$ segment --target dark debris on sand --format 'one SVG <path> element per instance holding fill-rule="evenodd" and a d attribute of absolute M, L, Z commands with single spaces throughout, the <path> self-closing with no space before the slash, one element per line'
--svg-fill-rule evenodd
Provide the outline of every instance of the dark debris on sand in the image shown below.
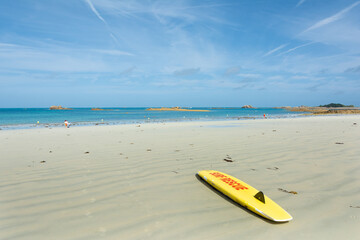
<path fill-rule="evenodd" d="M 222 159 L 226 162 L 234 162 L 230 156 L 228 155 L 226 155 L 226 158 Z"/>
<path fill-rule="evenodd" d="M 294 194 L 295 195 L 299 193 L 295 191 L 290 191 L 280 188 L 278 188 L 278 190 L 286 193 Z"/>
<path fill-rule="evenodd" d="M 275 171 L 280 169 L 278 167 L 274 167 L 270 168 L 270 167 L 266 169 L 271 170 L 275 170 Z"/>

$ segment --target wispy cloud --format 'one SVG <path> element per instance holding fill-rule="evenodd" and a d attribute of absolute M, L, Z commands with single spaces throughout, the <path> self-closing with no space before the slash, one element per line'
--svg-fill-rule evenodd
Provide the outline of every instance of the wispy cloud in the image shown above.
<path fill-rule="evenodd" d="M 321 83 L 317 84 L 315 84 L 310 86 L 305 89 L 312 92 L 316 92 L 320 89 L 319 88 L 323 87 L 323 84 Z"/>
<path fill-rule="evenodd" d="M 296 7 L 298 7 L 302 5 L 306 0 L 301 0 L 297 3 Z"/>
<path fill-rule="evenodd" d="M 60 46 L 56 44 L 52 45 L 42 45 L 38 47 L 34 46 L 6 43 L 0 43 L 0 72 L 7 70 L 32 71 L 55 72 L 72 72 L 76 73 L 83 72 L 114 72 L 119 71 L 119 68 L 124 67 L 129 64 L 125 62 L 120 63 L 108 62 L 108 58 L 113 59 L 113 57 L 120 58 L 132 59 L 136 56 L 130 52 L 106 49 L 78 48 Z"/>
<path fill-rule="evenodd" d="M 177 76 L 186 76 L 193 75 L 199 72 L 200 72 L 200 68 L 188 68 L 190 69 L 185 69 L 174 71 L 174 75 Z"/>
<path fill-rule="evenodd" d="M 310 43 L 303 44 L 287 50 L 288 51 L 283 52 L 279 54 L 278 55 L 278 56 L 286 54 L 296 50 L 300 48 L 308 46 L 313 44 L 316 42 L 308 42 Z"/>
<path fill-rule="evenodd" d="M 105 25 L 107 29 L 109 32 L 110 37 L 113 39 L 116 44 L 119 44 L 119 40 L 117 38 L 113 33 L 110 28 L 107 22 L 100 14 L 95 7 L 91 1 L 92 0 L 85 0 L 88 4 L 93 13 L 97 16 L 98 19 L 102 21 Z"/>
<path fill-rule="evenodd" d="M 5 43 L 1 43 L 0 41 L 0 51 L 2 48 L 13 47 L 17 47 L 17 45 L 13 44 Z"/>
<path fill-rule="evenodd" d="M 278 80 L 282 80 L 285 78 L 283 76 L 279 75 L 273 75 L 275 76 L 271 76 L 266 79 L 273 81 Z"/>
<path fill-rule="evenodd" d="M 360 64 L 359 66 L 346 69 L 345 72 L 346 73 L 360 73 Z"/>
<path fill-rule="evenodd" d="M 278 51 L 287 46 L 287 44 L 284 44 L 280 45 L 280 46 L 276 48 L 271 50 L 262 56 L 264 57 L 268 56 Z"/>
<path fill-rule="evenodd" d="M 99 53 L 110 55 L 119 56 L 134 56 L 134 54 L 127 52 L 116 50 L 109 50 L 99 49 L 95 49 L 92 51 Z"/>
<path fill-rule="evenodd" d="M 88 4 L 95 15 L 103 22 L 107 25 L 107 23 L 104 19 L 99 13 L 92 3 L 91 0 L 85 0 Z"/>
<path fill-rule="evenodd" d="M 227 76 L 231 76 L 236 74 L 239 73 L 240 69 L 241 71 L 241 67 L 239 66 L 235 66 L 237 67 L 231 67 L 227 69 L 226 70 L 224 75 Z"/>
<path fill-rule="evenodd" d="M 236 76 L 240 76 L 240 77 L 253 79 L 261 77 L 261 76 L 260 74 L 248 73 L 241 73 L 243 74 L 239 74 Z"/>
<path fill-rule="evenodd" d="M 121 72 L 121 75 L 129 75 L 135 71 L 136 70 L 136 66 L 131 66 L 133 67 L 130 67 Z"/>
<path fill-rule="evenodd" d="M 329 17 L 319 21 L 301 33 L 304 33 L 318 28 L 322 27 L 331 23 L 339 20 L 344 17 L 347 13 L 348 12 L 355 7 L 360 4 L 360 1 L 357 1 L 351 5 L 335 14 Z"/>

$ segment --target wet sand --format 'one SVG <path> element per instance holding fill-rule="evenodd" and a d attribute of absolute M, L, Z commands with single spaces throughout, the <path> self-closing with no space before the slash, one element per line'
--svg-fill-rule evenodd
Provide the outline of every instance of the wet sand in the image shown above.
<path fill-rule="evenodd" d="M 350 239 L 359 234 L 360 214 L 360 115 L 345 116 L 324 116 L 290 119 L 262 119 L 252 120 L 134 124 L 114 126 L 94 126 L 66 128 L 12 130 L 0 130 L 0 239 L 231 239 L 307 239 Z M 290 223 L 274 224 L 245 210 L 214 191 L 196 177 L 196 171 L 212 169 L 224 172 L 242 180 L 262 191 L 280 205 L 294 217 Z"/>

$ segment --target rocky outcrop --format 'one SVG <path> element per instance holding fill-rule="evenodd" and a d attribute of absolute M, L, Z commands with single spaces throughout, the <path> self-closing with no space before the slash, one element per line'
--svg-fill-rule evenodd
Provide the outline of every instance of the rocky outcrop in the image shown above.
<path fill-rule="evenodd" d="M 48 109 L 53 110 L 73 110 L 70 108 L 65 108 L 60 105 L 58 106 L 52 106 Z"/>
<path fill-rule="evenodd" d="M 304 106 L 301 106 L 297 107 L 281 107 L 284 109 L 295 112 L 324 112 L 328 110 L 327 108 L 321 107 L 312 107 Z"/>
<path fill-rule="evenodd" d="M 104 109 L 98 108 L 91 108 L 91 110 L 96 111 L 104 111 Z"/>
<path fill-rule="evenodd" d="M 358 109 L 330 109 L 326 111 L 316 112 L 312 113 L 315 115 L 319 115 L 334 114 L 360 114 L 360 110 Z"/>
<path fill-rule="evenodd" d="M 318 107 L 314 107 L 301 106 L 297 107 L 281 107 L 284 109 L 295 112 L 309 112 L 314 115 L 318 115 L 335 114 L 360 114 L 360 109 L 358 108 L 352 107 L 346 108 L 334 108 Z"/>
<path fill-rule="evenodd" d="M 252 109 L 254 109 L 254 107 L 250 105 L 245 105 L 241 108 Z"/>

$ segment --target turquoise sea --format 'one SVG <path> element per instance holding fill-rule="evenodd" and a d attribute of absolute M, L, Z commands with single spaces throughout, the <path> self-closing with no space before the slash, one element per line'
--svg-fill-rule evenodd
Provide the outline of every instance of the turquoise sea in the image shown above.
<path fill-rule="evenodd" d="M 245 109 L 239 108 L 190 108 L 194 109 L 209 110 L 209 112 L 191 112 L 169 111 L 147 111 L 146 108 L 103 108 L 103 111 L 95 111 L 90 108 L 75 108 L 71 110 L 50 110 L 47 108 L 0 108 L 0 129 L 10 129 L 40 127 L 50 127 L 63 126 L 64 120 L 68 120 L 72 126 L 94 125 L 105 124 L 119 124 L 136 123 L 153 122 L 174 121 L 223 120 L 257 118 L 263 118 L 264 113 L 269 118 L 283 118 L 299 116 L 300 113 L 290 112 L 284 109 L 268 108 Z"/>

